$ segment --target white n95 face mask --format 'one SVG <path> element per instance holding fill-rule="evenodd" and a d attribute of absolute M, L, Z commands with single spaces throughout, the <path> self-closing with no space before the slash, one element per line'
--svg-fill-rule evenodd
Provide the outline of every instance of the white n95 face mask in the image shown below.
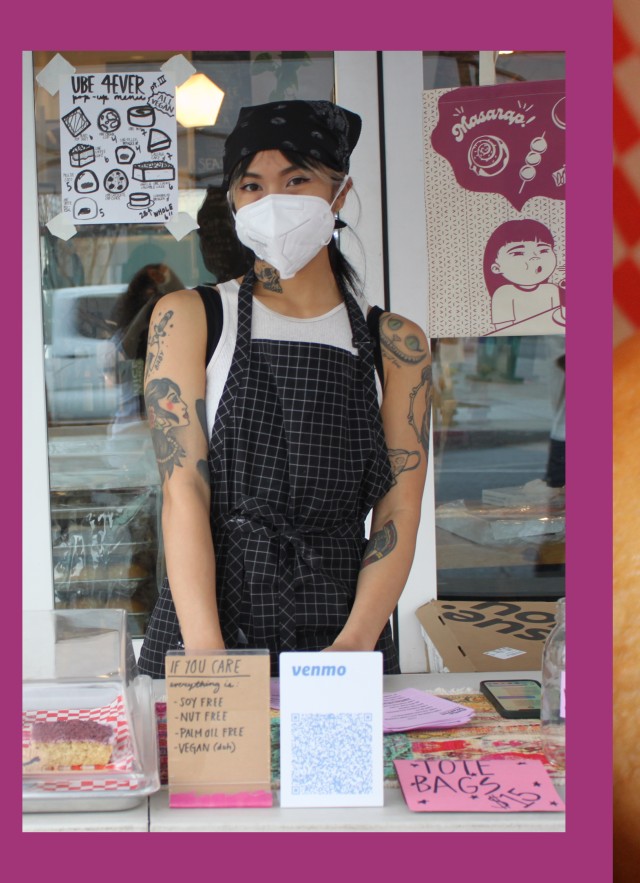
<path fill-rule="evenodd" d="M 290 279 L 311 260 L 330 242 L 335 226 L 332 206 L 320 197 L 306 195 L 270 194 L 239 209 L 235 216 L 236 232 L 240 241 L 260 258 L 275 268 L 282 279 Z"/>

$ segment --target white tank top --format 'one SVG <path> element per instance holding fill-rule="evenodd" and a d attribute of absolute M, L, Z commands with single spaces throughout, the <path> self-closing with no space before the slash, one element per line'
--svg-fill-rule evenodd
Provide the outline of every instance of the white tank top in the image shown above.
<path fill-rule="evenodd" d="M 344 302 L 323 315 L 312 318 L 297 318 L 286 316 L 272 310 L 254 297 L 252 315 L 252 339 L 298 342 L 319 343 L 341 348 L 355 355 L 357 351 L 352 345 L 352 331 L 346 306 Z M 222 333 L 206 369 L 206 408 L 208 435 L 210 439 L 220 400 L 227 380 L 235 349 L 237 333 L 239 282 L 232 280 L 216 286 L 220 294 L 223 314 Z M 360 295 L 356 299 L 366 318 L 370 304 Z M 379 402 L 382 403 L 382 388 L 376 371 L 376 381 Z"/>

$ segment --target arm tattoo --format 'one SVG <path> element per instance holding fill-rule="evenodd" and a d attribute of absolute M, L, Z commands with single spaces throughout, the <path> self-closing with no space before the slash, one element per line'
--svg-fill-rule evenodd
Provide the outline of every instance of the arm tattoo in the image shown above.
<path fill-rule="evenodd" d="M 147 377 L 153 371 L 158 371 L 162 362 L 164 355 L 162 348 L 163 339 L 167 336 L 166 328 L 173 316 L 173 311 L 168 310 L 162 317 L 158 323 L 153 326 L 152 334 L 149 336 L 147 348 L 146 373 Z"/>
<path fill-rule="evenodd" d="M 385 557 L 395 548 L 397 541 L 397 532 L 393 521 L 390 520 L 379 530 L 374 533 L 370 539 L 366 548 L 361 566 L 361 570 L 367 566 L 380 560 Z"/>
<path fill-rule="evenodd" d="M 427 457 L 429 452 L 429 442 L 432 396 L 432 372 L 431 363 L 422 369 L 420 382 L 411 390 L 408 418 L 408 422 L 412 427 Z"/>
<path fill-rule="evenodd" d="M 395 480 L 400 473 L 416 469 L 419 465 L 421 461 L 421 456 L 420 451 L 416 450 L 412 451 L 408 451 L 403 449 L 389 449 L 388 453 L 395 485 Z"/>
<path fill-rule="evenodd" d="M 407 364 L 416 365 L 422 362 L 427 356 L 427 352 L 423 347 L 419 338 L 413 333 L 402 332 L 405 324 L 401 318 L 391 314 L 381 322 L 380 331 L 381 348 L 383 356 L 396 364 Z"/>
<path fill-rule="evenodd" d="M 167 378 L 149 380 L 145 387 L 145 401 L 152 438 L 162 483 L 165 477 L 170 478 L 175 467 L 181 466 L 186 453 L 173 434 L 181 428 L 188 426 L 190 422 L 187 406 L 182 399 L 180 389 L 175 382 Z"/>
<path fill-rule="evenodd" d="M 282 288 L 280 284 L 280 276 L 277 270 L 264 262 L 257 260 L 255 264 L 256 279 L 260 282 L 265 290 L 278 293 L 282 293 Z"/>

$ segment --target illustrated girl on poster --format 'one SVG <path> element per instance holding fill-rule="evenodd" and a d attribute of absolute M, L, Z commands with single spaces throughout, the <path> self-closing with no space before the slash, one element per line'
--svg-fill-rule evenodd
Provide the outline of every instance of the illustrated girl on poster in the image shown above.
<path fill-rule="evenodd" d="M 550 280 L 557 266 L 554 237 L 548 228 L 537 220 L 525 219 L 505 222 L 493 231 L 486 244 L 483 265 L 485 283 L 491 297 L 491 319 L 494 333 L 515 326 L 514 333 L 539 333 L 532 327 L 524 331 L 523 322 L 532 325 L 531 321 L 547 314 L 552 317 L 556 325 L 564 325 L 563 294 L 559 286 Z"/>

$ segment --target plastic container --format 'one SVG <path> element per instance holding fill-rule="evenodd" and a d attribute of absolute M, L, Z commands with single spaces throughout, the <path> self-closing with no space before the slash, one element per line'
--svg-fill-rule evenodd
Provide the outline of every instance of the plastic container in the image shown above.
<path fill-rule="evenodd" d="M 123 810 L 134 807 L 160 787 L 156 718 L 151 678 L 138 675 L 124 610 L 80 610 L 76 611 L 28 611 L 23 616 L 23 812 L 63 812 Z M 113 749 L 110 761 L 102 766 L 72 766 L 49 769 L 44 767 L 31 741 L 31 727 L 36 720 L 60 721 L 73 720 L 94 720 L 112 727 Z"/>
<path fill-rule="evenodd" d="M 565 598 L 560 598 L 557 603 L 556 622 L 545 643 L 542 658 L 541 732 L 543 752 L 549 761 L 559 769 L 565 769 L 565 666 L 566 660 L 565 637 Z"/>

